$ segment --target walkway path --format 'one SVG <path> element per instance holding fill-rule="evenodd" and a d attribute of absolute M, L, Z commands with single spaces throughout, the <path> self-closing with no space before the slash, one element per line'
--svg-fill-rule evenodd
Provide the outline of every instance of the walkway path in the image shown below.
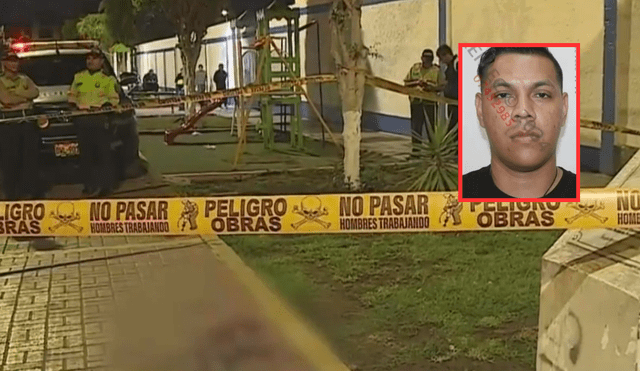
<path fill-rule="evenodd" d="M 280 300 L 265 287 L 224 242 L 217 238 L 154 238 L 97 237 L 90 239 L 56 239 L 60 246 L 54 251 L 36 251 L 33 242 L 6 240 L 0 259 L 0 347 L 3 351 L 0 371 L 37 370 L 175 370 L 179 371 L 224 370 L 288 371 L 299 370 L 347 370 L 320 339 Z M 41 239 L 39 248 L 46 247 Z"/>

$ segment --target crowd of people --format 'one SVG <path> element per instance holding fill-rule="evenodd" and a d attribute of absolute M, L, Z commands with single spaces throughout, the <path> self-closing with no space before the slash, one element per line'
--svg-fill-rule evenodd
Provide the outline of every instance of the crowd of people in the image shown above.
<path fill-rule="evenodd" d="M 33 115 L 33 102 L 39 95 L 39 90 L 29 77 L 19 72 L 19 56 L 11 51 L 4 51 L 2 58 L 3 73 L 0 77 L 0 119 L 24 117 L 26 120 L 0 124 L 0 173 L 2 177 L 2 187 L 6 200 L 40 199 L 45 191 L 40 187 L 38 163 L 40 136 L 36 121 L 25 118 Z M 77 134 L 84 195 L 102 197 L 112 193 L 116 184 L 116 171 L 113 157 L 111 153 L 112 131 L 109 113 L 80 116 L 74 119 Z M 120 97 L 118 81 L 103 72 L 104 56 L 98 48 L 89 50 L 86 59 L 86 69 L 76 74 L 68 94 L 69 103 L 76 109 L 90 111 L 98 108 L 118 105 Z M 441 45 L 434 54 L 430 48 L 423 51 L 420 62 L 412 66 L 405 79 L 405 84 L 457 100 L 458 96 L 458 68 L 457 57 L 448 45 Z M 412 97 L 410 101 L 414 151 L 418 151 L 418 145 L 421 141 L 423 128 L 433 127 L 436 121 L 438 105 L 434 102 Z M 219 64 L 218 69 L 210 79 L 216 91 L 227 89 L 228 76 L 223 64 Z M 208 92 L 208 79 L 206 69 L 200 64 L 195 73 L 195 84 L 197 92 Z M 158 77 L 152 69 L 143 77 L 143 90 L 158 91 Z M 457 126 L 457 105 L 446 105 L 450 130 Z M 178 94 L 184 94 L 184 76 L 182 68 L 174 80 Z M 436 55 L 444 69 L 433 62 Z"/>
<path fill-rule="evenodd" d="M 207 73 L 202 64 L 199 64 L 195 73 L 195 85 L 197 94 L 207 92 L 209 86 Z M 211 86 L 215 86 L 216 91 L 219 90 L 225 90 L 227 85 L 228 75 L 224 68 L 224 64 L 219 64 L 218 68 L 212 77 L 212 82 Z M 158 79 L 157 75 L 152 68 L 143 76 L 143 91 L 159 91 Z M 184 70 L 182 67 L 174 79 L 174 81 L 178 94 L 184 94 L 185 79 L 184 74 Z"/>

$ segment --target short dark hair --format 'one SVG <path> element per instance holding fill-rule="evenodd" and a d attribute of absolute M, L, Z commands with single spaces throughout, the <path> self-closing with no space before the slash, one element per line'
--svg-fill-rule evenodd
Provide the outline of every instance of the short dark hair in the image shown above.
<path fill-rule="evenodd" d="M 556 76 L 562 92 L 563 86 L 563 75 L 561 67 L 556 59 L 547 47 L 491 47 L 482 54 L 478 67 L 477 72 L 481 82 L 485 81 L 487 76 L 486 75 L 490 67 L 495 61 L 498 56 L 504 54 L 513 54 L 536 55 L 548 58 L 553 64 L 556 71 Z"/>
<path fill-rule="evenodd" d="M 434 56 L 433 51 L 430 49 L 424 49 L 421 56 L 425 56 L 425 54 L 430 54 L 432 58 Z"/>
<path fill-rule="evenodd" d="M 438 48 L 436 54 L 439 56 L 444 55 L 442 54 L 447 53 L 453 55 L 453 51 L 452 50 L 447 44 L 444 44 L 439 47 Z"/>

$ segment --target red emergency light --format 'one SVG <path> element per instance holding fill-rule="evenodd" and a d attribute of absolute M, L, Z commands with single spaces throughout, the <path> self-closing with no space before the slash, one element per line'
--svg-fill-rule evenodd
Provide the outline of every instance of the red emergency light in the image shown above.
<path fill-rule="evenodd" d="M 10 41 L 10 45 L 13 52 L 18 53 L 25 52 L 29 50 L 30 48 L 30 44 L 31 44 L 29 39 L 23 36 L 17 38 Z"/>
<path fill-rule="evenodd" d="M 20 42 L 18 42 L 11 45 L 11 47 L 14 52 L 23 52 L 27 50 L 28 46 L 26 43 Z"/>

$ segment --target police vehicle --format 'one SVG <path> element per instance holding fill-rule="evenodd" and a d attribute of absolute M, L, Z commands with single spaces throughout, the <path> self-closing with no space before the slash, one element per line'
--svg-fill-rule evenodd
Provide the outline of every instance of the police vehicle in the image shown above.
<path fill-rule="evenodd" d="M 26 42 L 8 42 L 8 47 L 20 57 L 20 72 L 30 77 L 39 88 L 40 95 L 34 102 L 34 108 L 38 114 L 48 114 L 61 115 L 71 110 L 67 96 L 68 91 L 76 73 L 86 69 L 86 55 L 89 49 L 98 46 L 97 41 L 66 41 Z M 79 183 L 79 152 L 77 139 L 73 124 L 69 118 L 62 117 L 48 120 L 41 132 L 41 162 L 45 177 L 51 184 Z M 124 112 L 111 114 L 110 121 L 115 134 L 115 139 L 112 146 L 121 180 L 140 177 L 146 174 L 147 167 L 139 152 L 139 142 L 135 112 L 131 110 Z M 116 76 L 107 56 L 104 60 L 104 71 L 107 75 Z M 132 102 L 120 86 L 120 105 Z"/>

